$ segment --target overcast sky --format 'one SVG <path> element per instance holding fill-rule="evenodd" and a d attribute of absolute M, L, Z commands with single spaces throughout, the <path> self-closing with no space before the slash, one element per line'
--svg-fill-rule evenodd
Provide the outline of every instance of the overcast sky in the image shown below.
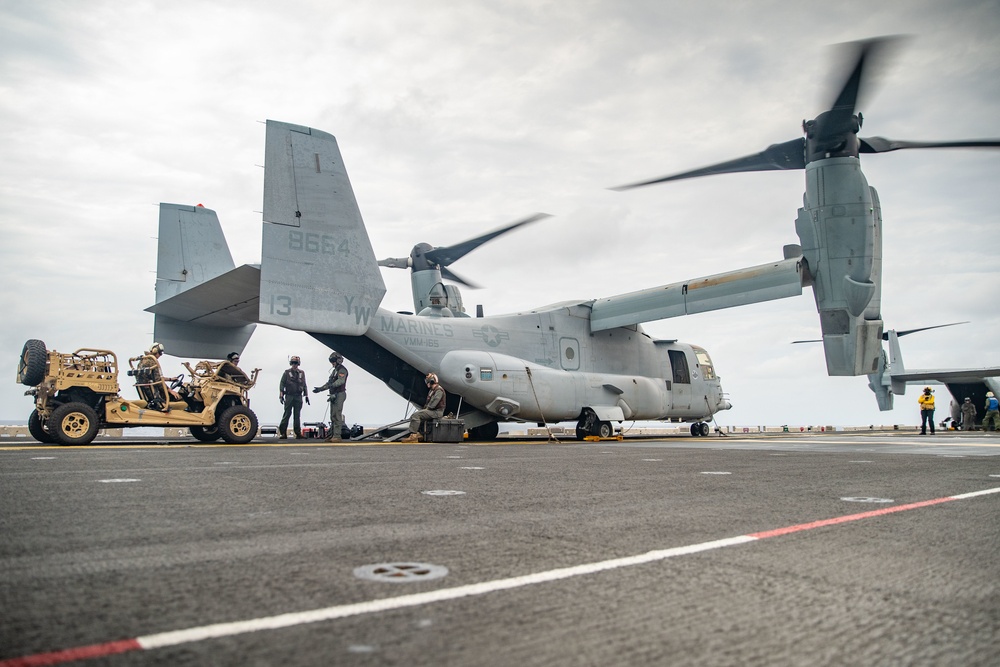
<path fill-rule="evenodd" d="M 997 0 L 795 1 L 375 1 L 195 2 L 0 0 L 0 314 L 0 355 L 7 360 L 7 382 L 0 384 L 0 419 L 25 420 L 33 405 L 13 379 L 23 342 L 34 337 L 61 351 L 105 346 L 126 360 L 152 343 L 156 242 L 159 202 L 202 204 L 218 212 L 236 263 L 259 263 L 265 118 L 312 126 L 337 136 L 377 257 L 404 257 L 416 242 L 449 245 L 541 210 L 554 216 L 479 249 L 453 267 L 485 289 L 463 291 L 467 307 L 497 315 L 570 299 L 593 299 L 780 259 L 782 245 L 797 242 L 793 224 L 805 184 L 802 171 L 724 175 L 618 193 L 608 187 L 715 163 L 801 136 L 800 123 L 830 106 L 835 43 L 888 34 L 911 34 L 861 101 L 865 136 L 933 140 L 1000 137 L 1000 4 Z M 971 324 L 909 336 L 901 343 L 908 368 L 1000 365 L 1000 213 L 997 206 L 1000 151 L 947 149 L 864 156 L 865 174 L 880 193 L 884 220 L 883 317 L 888 327 L 902 329 L 968 320 Z M 675 338 L 707 347 L 735 408 L 718 415 L 719 424 L 916 424 L 918 387 L 911 387 L 892 413 L 880 413 L 864 378 L 828 378 L 820 345 L 790 345 L 791 340 L 820 337 L 812 292 L 796 298 L 644 325 L 653 337 Z M 251 402 L 264 424 L 278 421 L 277 382 L 290 354 L 300 354 L 311 385 L 326 381 L 328 351 L 305 334 L 260 325 L 244 354 L 242 366 L 264 368 Z M 351 363 L 346 415 L 348 423 L 382 424 L 404 417 L 407 403 Z M 408 273 L 384 268 L 388 310 L 412 310 Z M 325 417 L 321 398 L 304 411 L 307 422 Z M 180 359 L 167 356 L 165 373 L 180 371 Z"/>

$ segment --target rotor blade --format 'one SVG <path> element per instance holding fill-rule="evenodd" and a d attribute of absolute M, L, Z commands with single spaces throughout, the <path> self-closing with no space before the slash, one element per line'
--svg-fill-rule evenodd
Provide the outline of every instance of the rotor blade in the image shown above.
<path fill-rule="evenodd" d="M 801 169 L 805 168 L 805 159 L 804 155 L 805 141 L 802 137 L 784 143 L 771 145 L 762 152 L 706 167 L 655 179 L 609 188 L 615 191 L 622 191 L 653 184 L 703 176 L 730 173 L 756 171 Z"/>
<path fill-rule="evenodd" d="M 482 287 L 460 276 L 450 269 L 443 266 L 441 268 L 441 273 L 442 277 L 449 280 L 466 286 L 473 289 L 479 289 Z"/>
<path fill-rule="evenodd" d="M 377 265 L 379 266 L 391 268 L 400 268 L 404 269 L 409 267 L 410 261 L 410 257 L 405 257 L 403 258 L 389 258 L 377 261 Z"/>
<path fill-rule="evenodd" d="M 791 345 L 792 344 L 811 343 L 821 343 L 824 341 L 821 339 L 813 339 L 811 340 L 800 340 L 792 341 Z"/>
<path fill-rule="evenodd" d="M 818 141 L 823 142 L 837 139 L 845 132 L 849 131 L 858 101 L 864 89 L 867 78 L 865 72 L 870 73 L 884 51 L 890 46 L 899 42 L 901 38 L 897 36 L 886 36 L 845 44 L 845 66 L 843 70 L 847 72 L 846 78 L 819 127 Z"/>
<path fill-rule="evenodd" d="M 499 236 L 522 226 L 550 216 L 550 214 L 542 213 L 537 213 L 529 217 L 478 237 L 451 246 L 439 247 L 425 253 L 425 257 L 430 261 L 443 267 L 447 266 L 454 262 L 483 244 Z"/>
<path fill-rule="evenodd" d="M 884 153 L 902 149 L 925 148 L 967 148 L 990 147 L 1000 147 L 1000 139 L 980 140 L 965 140 L 934 142 L 924 142 L 897 140 L 892 140 L 876 136 L 877 137 L 860 138 L 860 153 Z"/>
<path fill-rule="evenodd" d="M 963 322 L 951 323 L 931 326 L 901 331 L 896 331 L 897 337 L 899 337 L 913 333 L 939 328 L 954 326 L 969 323 L 967 320 Z M 888 340 L 888 332 L 884 332 L 882 335 L 882 340 Z"/>

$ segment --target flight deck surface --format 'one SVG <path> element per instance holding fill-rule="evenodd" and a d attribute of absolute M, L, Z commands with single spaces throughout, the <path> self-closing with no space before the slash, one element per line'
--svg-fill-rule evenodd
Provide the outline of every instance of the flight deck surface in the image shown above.
<path fill-rule="evenodd" d="M 0 552 L 0 666 L 26 656 L 51 665 L 95 656 L 96 664 L 499 665 L 991 664 L 1000 648 L 999 579 L 1000 436 L 951 432 L 935 435 L 843 433 L 740 437 L 681 437 L 595 442 L 502 441 L 497 443 L 335 446 L 306 441 L 258 441 L 246 446 L 122 440 L 75 448 L 5 443 L 0 449 L 4 535 Z"/>

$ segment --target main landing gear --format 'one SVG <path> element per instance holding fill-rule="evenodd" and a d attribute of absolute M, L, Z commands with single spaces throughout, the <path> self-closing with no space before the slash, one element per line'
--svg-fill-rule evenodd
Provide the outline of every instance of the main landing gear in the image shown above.
<path fill-rule="evenodd" d="M 591 410 L 587 409 L 576 425 L 576 436 L 577 440 L 582 440 L 588 436 L 595 436 L 601 438 L 609 438 L 614 437 L 614 429 L 610 421 L 600 421 L 595 413 Z"/>
<path fill-rule="evenodd" d="M 708 436 L 711 431 L 709 424 L 705 422 L 696 422 L 691 424 L 690 431 L 691 435 L 696 437 L 701 436 Z"/>

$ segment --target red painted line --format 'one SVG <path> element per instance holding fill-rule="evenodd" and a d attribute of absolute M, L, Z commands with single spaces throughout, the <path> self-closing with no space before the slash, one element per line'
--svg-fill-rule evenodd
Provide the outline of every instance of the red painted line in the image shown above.
<path fill-rule="evenodd" d="M 877 510 L 801 524 L 751 534 L 747 536 L 759 539 L 770 538 L 822 527 L 850 522 L 873 517 L 929 506 L 951 501 L 957 499 L 952 497 L 946 497 L 903 505 L 889 507 Z"/>
<path fill-rule="evenodd" d="M 72 661 L 89 659 L 143 649 L 137 640 L 133 639 L 126 640 L 116 641 L 33 655 L 23 657 L 0 660 L 0 667 L 40 667 L 59 664 Z"/>

